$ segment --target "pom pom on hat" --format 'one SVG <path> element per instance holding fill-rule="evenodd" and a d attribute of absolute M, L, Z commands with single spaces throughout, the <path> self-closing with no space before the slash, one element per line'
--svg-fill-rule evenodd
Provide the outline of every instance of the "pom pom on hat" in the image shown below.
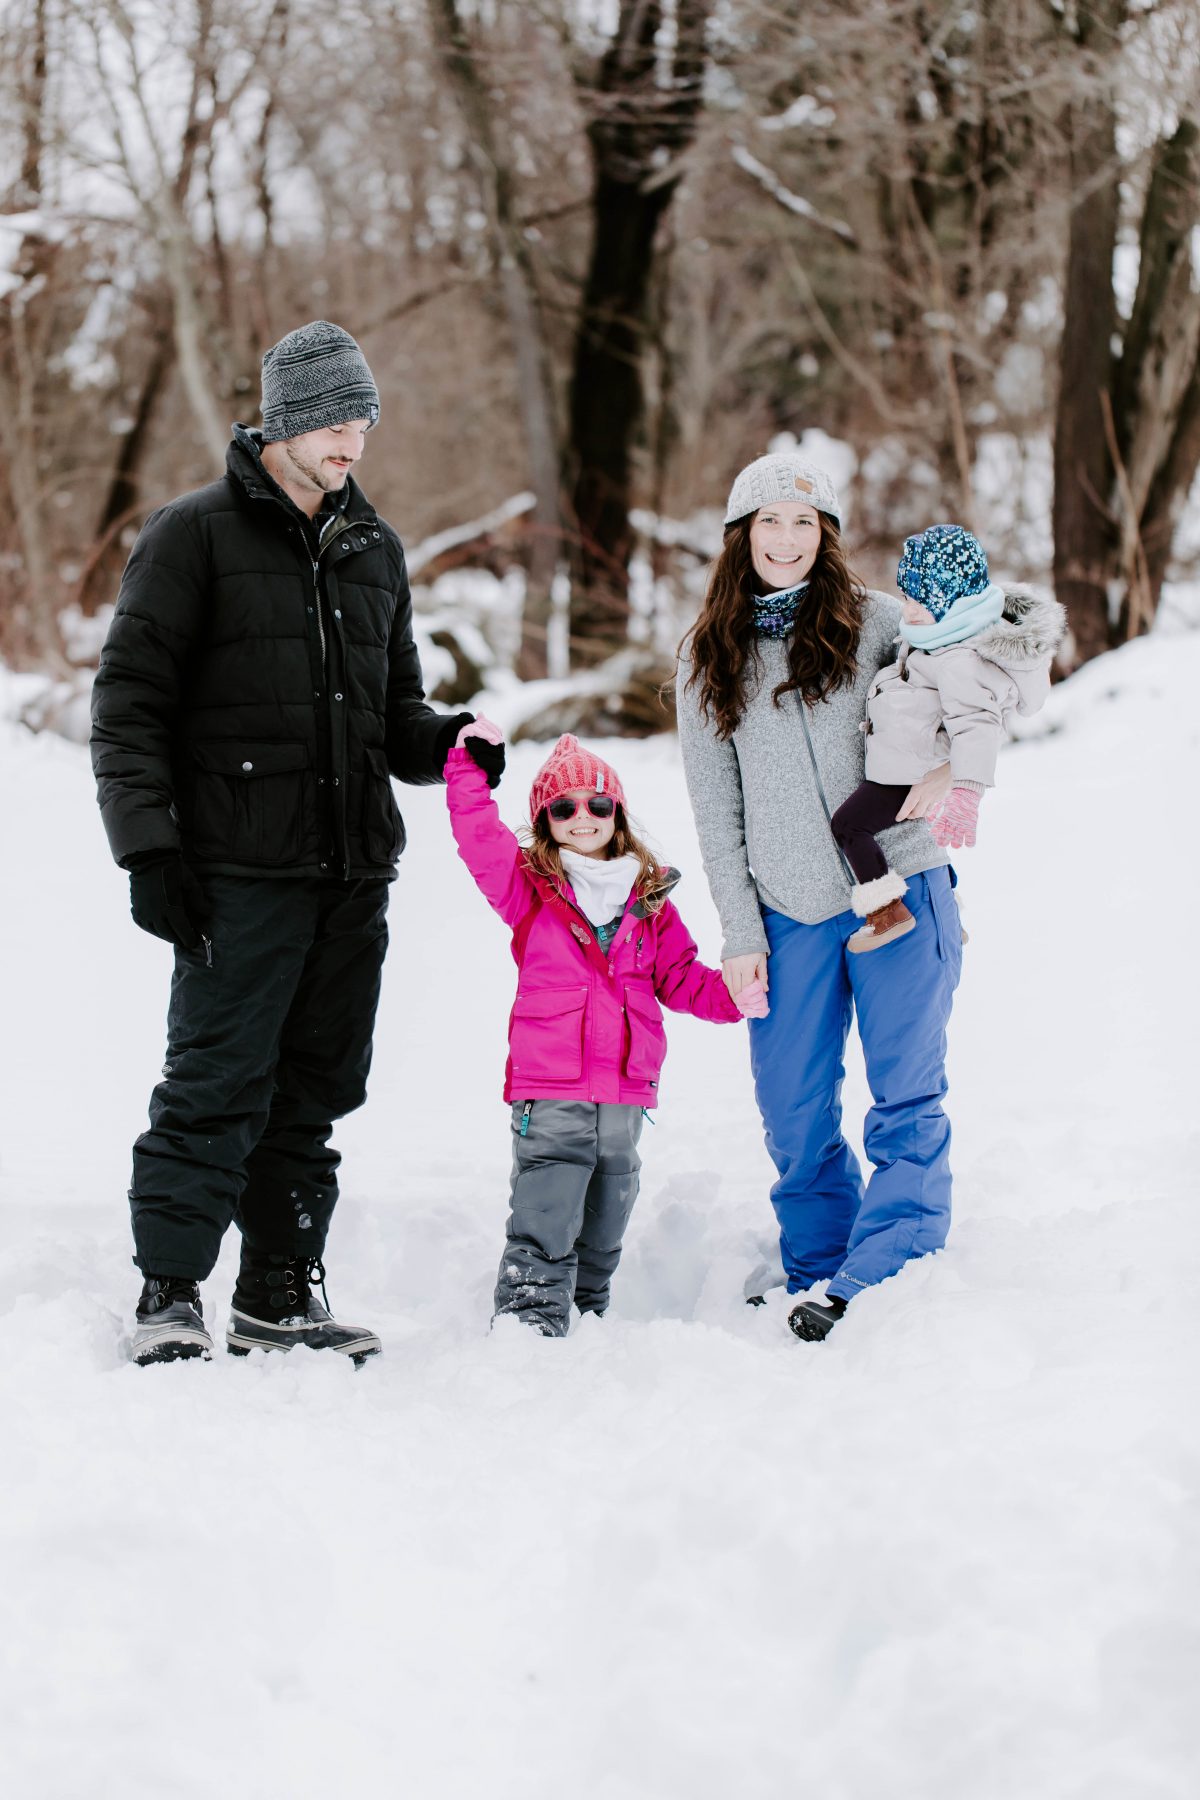
<path fill-rule="evenodd" d="M 991 585 L 986 554 L 976 538 L 964 528 L 955 524 L 938 524 L 906 539 L 898 568 L 898 584 L 908 598 L 926 607 L 938 623 L 958 599 L 983 593 Z"/>
<path fill-rule="evenodd" d="M 773 453 L 759 458 L 741 471 L 735 479 L 730 493 L 724 522 L 727 526 L 767 505 L 790 501 L 810 504 L 819 511 L 831 516 L 840 529 L 841 509 L 835 486 L 827 472 L 790 453 Z"/>
<path fill-rule="evenodd" d="M 587 789 L 594 793 L 609 795 L 618 805 L 625 806 L 625 796 L 619 777 L 608 763 L 586 750 L 573 735 L 565 734 L 560 737 L 534 778 L 530 793 L 530 818 L 535 822 L 541 810 L 561 795 L 575 789 Z"/>

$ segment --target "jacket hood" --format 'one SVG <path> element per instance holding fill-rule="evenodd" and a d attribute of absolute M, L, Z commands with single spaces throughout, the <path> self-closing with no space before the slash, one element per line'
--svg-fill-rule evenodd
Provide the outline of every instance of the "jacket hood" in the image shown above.
<path fill-rule="evenodd" d="M 970 647 L 990 660 L 1013 669 L 1027 668 L 1045 662 L 1053 656 L 1064 638 L 1067 624 L 1065 609 L 1059 602 L 1024 585 L 1004 586 L 1003 616 L 970 640 Z"/>

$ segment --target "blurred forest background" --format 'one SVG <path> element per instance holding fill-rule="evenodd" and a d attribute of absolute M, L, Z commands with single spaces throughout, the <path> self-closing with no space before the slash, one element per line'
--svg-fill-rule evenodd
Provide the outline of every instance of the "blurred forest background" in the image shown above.
<path fill-rule="evenodd" d="M 1001 574 L 1054 585 L 1072 620 L 1064 671 L 1143 631 L 1200 567 L 1200 535 L 1186 510 L 1200 458 L 1200 7 L 1195 0 L 816 0 L 0 0 L 0 662 L 45 678 L 27 722 L 60 722 L 83 691 L 132 538 L 152 507 L 221 471 L 231 420 L 256 423 L 262 349 L 306 318 L 336 319 L 360 339 L 383 395 L 383 420 L 363 462 L 362 486 L 408 545 L 430 688 L 458 702 L 490 683 L 524 684 L 528 729 L 652 730 L 665 722 L 656 691 L 697 600 L 732 473 L 774 442 L 795 440 L 830 465 L 844 492 L 854 566 L 891 589 L 902 536 L 944 517 L 976 528 Z"/>

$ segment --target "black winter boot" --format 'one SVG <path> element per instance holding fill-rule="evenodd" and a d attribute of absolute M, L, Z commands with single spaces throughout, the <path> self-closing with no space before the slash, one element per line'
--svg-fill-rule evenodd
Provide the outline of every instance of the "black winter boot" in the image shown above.
<path fill-rule="evenodd" d="M 791 1329 L 799 1338 L 809 1341 L 822 1341 L 846 1312 L 848 1302 L 842 1297 L 830 1296 L 824 1302 L 806 1299 L 791 1311 L 788 1322 Z"/>
<path fill-rule="evenodd" d="M 335 1321 L 328 1310 L 324 1268 L 319 1258 L 307 1253 L 261 1251 L 243 1242 L 240 1267 L 226 1337 L 228 1352 L 244 1356 L 254 1349 L 287 1351 L 299 1344 L 312 1349 L 330 1349 L 350 1356 L 358 1367 L 369 1356 L 381 1353 L 379 1336 L 364 1328 L 344 1326 Z M 318 1281 L 325 1304 L 311 1293 L 311 1282 Z"/>
<path fill-rule="evenodd" d="M 136 1328 L 131 1351 L 131 1360 L 140 1365 L 199 1357 L 210 1360 L 213 1347 L 211 1338 L 204 1325 L 198 1283 L 185 1278 L 147 1276 L 136 1309 Z"/>

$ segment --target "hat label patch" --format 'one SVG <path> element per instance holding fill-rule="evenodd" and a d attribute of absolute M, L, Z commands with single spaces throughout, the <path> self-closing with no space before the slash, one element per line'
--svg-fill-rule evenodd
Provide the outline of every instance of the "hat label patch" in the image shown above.
<path fill-rule="evenodd" d="M 813 484 L 797 473 L 794 477 L 794 485 L 796 489 L 811 494 L 813 491 Z"/>

